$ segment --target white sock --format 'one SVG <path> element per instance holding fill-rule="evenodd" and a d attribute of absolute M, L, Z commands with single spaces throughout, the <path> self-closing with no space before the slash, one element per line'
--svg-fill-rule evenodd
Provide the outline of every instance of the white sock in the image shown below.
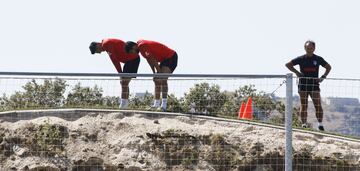
<path fill-rule="evenodd" d="M 322 122 L 318 122 L 318 126 L 323 126 Z"/>
<path fill-rule="evenodd" d="M 127 107 L 128 105 L 128 99 L 121 99 L 120 103 L 120 107 Z"/>
<path fill-rule="evenodd" d="M 160 100 L 156 99 L 154 101 L 153 107 L 159 107 L 160 105 Z"/>
<path fill-rule="evenodd" d="M 163 97 L 161 107 L 164 109 L 166 109 L 167 105 L 167 99 L 166 98 L 164 99 Z"/>

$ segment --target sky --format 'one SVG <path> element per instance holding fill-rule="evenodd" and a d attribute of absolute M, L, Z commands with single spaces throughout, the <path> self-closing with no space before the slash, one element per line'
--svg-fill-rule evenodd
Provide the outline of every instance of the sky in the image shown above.
<path fill-rule="evenodd" d="M 292 59 L 304 53 L 303 45 L 306 40 L 310 39 L 318 43 L 315 53 L 323 57 L 333 68 L 328 77 L 333 78 L 360 78 L 358 67 L 360 32 L 359 11 L 360 1 L 356 0 L 292 0 L 168 0 L 105 0 L 101 1 L 91 0 L 33 0 L 29 1 L 21 0 L 2 0 L 0 4 L 0 45 L 1 49 L 0 58 L 0 71 L 35 72 L 69 72 L 92 73 L 115 73 L 116 71 L 106 53 L 91 55 L 88 48 L 90 42 L 110 38 L 135 41 L 142 39 L 158 41 L 177 51 L 179 58 L 178 67 L 174 73 L 181 74 L 285 74 L 289 72 L 284 65 Z M 140 65 L 139 73 L 151 73 L 151 69 L 143 58 Z"/>

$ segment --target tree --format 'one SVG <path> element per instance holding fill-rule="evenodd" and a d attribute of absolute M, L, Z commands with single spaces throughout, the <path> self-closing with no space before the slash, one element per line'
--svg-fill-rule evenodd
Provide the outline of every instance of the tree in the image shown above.
<path fill-rule="evenodd" d="M 31 104 L 32 102 L 36 107 L 40 106 L 49 107 L 58 107 L 62 105 L 64 100 L 64 96 L 63 95 L 67 86 L 66 82 L 64 80 L 56 78 L 55 80 L 45 79 L 43 83 L 44 84 L 39 84 L 34 80 L 31 81 L 26 84 L 22 87 L 25 89 L 25 93 L 23 95 L 26 100 Z"/>
<path fill-rule="evenodd" d="M 277 109 L 280 113 L 281 114 L 277 115 L 270 116 L 270 120 L 269 118 L 270 123 L 281 125 L 284 125 L 285 123 L 285 105 L 283 103 L 279 103 L 281 104 L 277 107 Z M 300 117 L 300 108 L 293 107 L 292 122 L 292 126 L 296 127 L 300 127 L 301 125 L 301 121 L 299 115 Z"/>
<path fill-rule="evenodd" d="M 184 105 L 184 98 L 179 98 L 181 99 L 176 98 L 174 94 L 170 94 L 168 97 L 168 105 L 167 110 L 173 112 L 183 113 L 185 112 Z"/>
<path fill-rule="evenodd" d="M 241 102 L 245 102 L 249 97 L 253 97 L 254 118 L 279 124 L 283 124 L 285 116 L 285 106 L 281 101 L 277 101 L 274 97 L 262 91 L 257 90 L 254 85 L 249 85 L 241 86 L 233 92 L 226 91 L 222 92 L 219 85 L 209 85 L 209 83 L 201 83 L 194 85 L 184 97 L 179 99 L 173 94 L 168 95 L 168 105 L 167 110 L 173 112 L 187 113 L 187 112 L 230 117 L 237 117 Z M 25 91 L 17 91 L 9 97 L 4 94 L 0 99 L 0 110 L 6 110 L 30 108 L 65 107 L 104 107 L 117 108 L 119 104 L 119 96 L 109 96 L 103 97 L 103 90 L 96 85 L 93 87 L 83 87 L 78 82 L 68 94 L 65 99 L 64 95 L 67 85 L 65 81 L 57 78 L 55 79 L 45 79 L 41 85 L 33 79 L 22 87 Z M 130 98 L 129 108 L 134 109 L 147 110 L 153 101 L 154 96 L 147 91 L 143 96 Z M 293 122 L 294 125 L 300 125 L 298 114 L 299 110 L 294 107 Z"/>
<path fill-rule="evenodd" d="M 107 96 L 105 97 L 104 97 L 102 101 L 103 101 L 103 105 L 104 107 L 117 108 L 119 106 L 120 102 L 119 103 L 120 97 L 116 96 Z"/>
<path fill-rule="evenodd" d="M 34 108 L 41 107 L 45 108 L 50 107 L 58 107 L 62 106 L 65 99 L 63 95 L 67 86 L 66 82 L 61 79 L 55 78 L 54 80 L 50 79 L 45 79 L 41 85 L 33 79 L 22 87 L 25 91 L 17 91 L 12 95 L 9 98 L 4 94 L 0 101 L 1 101 L 1 105 L 3 110 L 19 109 L 24 108 Z"/>
<path fill-rule="evenodd" d="M 276 102 L 270 95 L 262 91 L 258 91 L 255 87 L 254 85 L 244 85 L 246 86 L 241 86 L 234 92 L 226 92 L 227 98 L 226 97 L 227 100 L 222 108 L 221 113 L 222 115 L 231 116 L 237 116 L 240 106 L 242 102 L 246 104 L 247 101 L 249 97 L 252 97 L 253 101 L 254 117 L 257 119 L 266 119 L 271 113 L 272 112 L 277 109 L 277 106 L 281 104 L 280 102 Z"/>
<path fill-rule="evenodd" d="M 152 100 L 153 102 L 154 96 L 152 94 L 146 91 L 144 95 L 140 97 L 136 96 L 135 96 L 131 98 L 130 97 L 129 104 L 129 108 L 136 109 L 146 109 L 150 107 Z"/>
<path fill-rule="evenodd" d="M 68 95 L 66 101 L 65 105 L 67 106 L 74 107 L 87 107 L 89 106 L 94 107 L 98 107 L 103 105 L 103 99 L 102 94 L 103 90 L 96 85 L 93 88 L 89 87 L 81 87 L 81 84 L 79 83 L 75 85 L 75 86 Z"/>
<path fill-rule="evenodd" d="M 226 96 L 225 94 L 220 92 L 220 87 L 217 85 L 213 85 L 211 86 L 207 83 L 199 83 L 201 84 L 196 84 L 194 88 L 190 88 L 190 92 L 185 94 L 184 101 L 185 101 L 184 106 L 185 111 L 189 111 L 192 105 L 194 108 L 196 113 L 199 113 L 211 115 L 215 115 L 219 113 L 221 108 L 224 104 L 226 100 Z"/>
<path fill-rule="evenodd" d="M 262 91 L 258 91 L 256 90 L 254 85 L 248 85 L 241 87 L 235 91 L 235 100 L 238 105 L 240 105 L 241 102 L 245 102 L 249 97 L 252 97 L 254 106 L 255 110 L 256 109 L 258 116 L 262 116 L 265 117 L 269 116 L 272 111 L 276 109 L 277 103 L 273 100 L 271 96 Z"/>

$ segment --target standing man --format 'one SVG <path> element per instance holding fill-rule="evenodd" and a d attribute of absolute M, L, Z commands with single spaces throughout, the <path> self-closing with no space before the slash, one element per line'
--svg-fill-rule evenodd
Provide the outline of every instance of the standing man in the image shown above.
<path fill-rule="evenodd" d="M 173 72 L 177 66 L 178 57 L 176 52 L 168 47 L 158 42 L 146 40 L 140 40 L 136 43 L 130 41 L 126 43 L 125 49 L 127 53 L 132 54 L 138 54 L 139 51 L 142 56 L 146 59 L 151 68 L 154 73 L 173 73 Z M 160 91 L 162 94 L 161 110 L 166 111 L 167 105 L 168 84 L 167 81 L 168 78 L 158 78 L 154 77 L 155 89 L 155 100 L 152 108 L 160 108 Z"/>
<path fill-rule="evenodd" d="M 295 73 L 299 79 L 298 92 L 300 96 L 301 106 L 300 112 L 302 124 L 302 127 L 306 128 L 308 127 L 307 120 L 307 115 L 308 95 L 312 98 L 313 103 L 316 110 L 316 115 L 318 122 L 318 129 L 324 132 L 324 127 L 322 123 L 323 117 L 323 110 L 321 104 L 321 100 L 319 84 L 325 79 L 331 70 L 331 66 L 321 57 L 314 54 L 315 48 L 315 42 L 308 40 L 310 41 L 306 41 L 304 46 L 305 48 L 306 54 L 298 57 L 292 60 L 285 65 L 291 71 Z M 326 69 L 325 73 L 319 78 L 319 67 L 320 65 Z M 293 67 L 298 64 L 300 67 L 300 72 Z"/>
<path fill-rule="evenodd" d="M 91 54 L 100 53 L 104 51 L 106 51 L 108 54 L 118 73 L 137 73 L 140 60 L 138 53 L 129 54 L 125 53 L 125 42 L 121 40 L 117 39 L 104 39 L 101 43 L 97 42 L 92 42 L 89 47 L 91 52 Z M 131 79 L 131 77 L 121 77 L 120 83 L 122 88 L 121 98 L 120 103 L 120 108 L 123 109 L 127 108 L 129 103 L 128 98 L 129 100 L 129 83 Z M 120 63 L 124 63 L 124 64 L 123 71 Z"/>

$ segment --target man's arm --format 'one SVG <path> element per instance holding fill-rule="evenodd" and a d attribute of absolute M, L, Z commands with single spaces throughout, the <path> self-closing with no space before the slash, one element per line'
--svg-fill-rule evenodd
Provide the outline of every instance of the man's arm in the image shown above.
<path fill-rule="evenodd" d="M 122 73 L 122 70 L 120 62 L 115 59 L 115 58 L 110 56 L 110 58 L 113 64 L 118 72 L 118 73 Z"/>
<path fill-rule="evenodd" d="M 320 78 L 319 82 L 322 82 L 327 76 L 331 70 L 331 68 L 332 68 L 330 64 L 327 64 L 323 67 L 326 69 L 325 72 Z"/>
<path fill-rule="evenodd" d="M 325 74 L 324 72 L 323 76 L 327 77 L 327 76 L 331 70 L 332 68 L 330 64 L 326 64 L 324 68 L 326 69 Z"/>
<path fill-rule="evenodd" d="M 158 63 L 154 57 L 148 56 L 150 57 L 146 58 L 148 63 L 150 66 L 154 74 L 155 73 L 160 73 L 160 67 Z"/>
<path fill-rule="evenodd" d="M 299 71 L 295 69 L 293 64 L 290 60 L 290 62 L 286 63 L 286 67 L 291 71 L 297 75 L 299 77 L 303 76 L 303 74 L 299 72 Z"/>

